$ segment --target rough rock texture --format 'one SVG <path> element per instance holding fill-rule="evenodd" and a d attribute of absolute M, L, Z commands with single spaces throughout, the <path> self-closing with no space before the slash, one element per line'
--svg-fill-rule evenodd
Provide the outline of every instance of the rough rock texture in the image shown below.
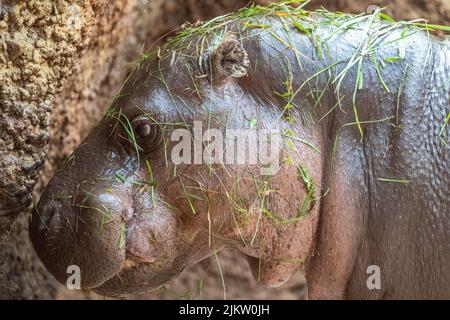
<path fill-rule="evenodd" d="M 22 213 L 13 226 L 9 243 L 5 244 L 6 232 L 18 210 L 30 201 L 28 193 L 36 182 L 36 176 L 49 142 L 48 158 L 35 193 L 40 192 L 60 162 L 73 151 L 101 116 L 103 111 L 122 82 L 130 63 L 155 41 L 186 21 L 204 20 L 248 4 L 248 0 L 149 0 L 101 1 L 87 0 L 73 1 L 65 0 L 17 1 L 8 0 L 0 2 L 0 248 L 0 275 L 0 298 L 52 298 L 100 298 L 89 292 L 75 293 L 60 286 L 45 272 L 30 245 L 27 234 L 28 213 Z M 387 8 L 387 13 L 398 19 L 427 18 L 431 23 L 450 24 L 450 0 L 313 0 L 307 8 L 313 8 L 322 5 L 328 9 L 359 13 L 366 10 L 369 4 Z M 293 279 L 285 286 L 277 290 L 261 288 L 253 279 L 243 257 L 233 252 L 224 252 L 220 257 L 228 298 L 288 298 L 296 299 L 304 297 L 304 281 L 300 276 Z M 141 297 L 145 298 L 223 298 L 223 288 L 214 257 L 187 270 L 166 289 Z M 201 297 L 198 291 L 203 288 Z"/>
<path fill-rule="evenodd" d="M 99 15 L 107 1 L 9 1 L 0 2 L 0 178 L 0 297 L 49 297 L 50 291 L 44 289 L 48 276 L 40 265 L 33 263 L 36 259 L 28 240 L 27 217 L 23 216 L 15 225 L 13 239 L 7 244 L 7 233 L 16 215 L 31 203 L 31 191 L 37 181 L 39 170 L 43 163 L 48 148 L 50 115 L 55 95 L 61 91 L 63 82 L 72 71 L 74 65 L 89 43 Z"/>

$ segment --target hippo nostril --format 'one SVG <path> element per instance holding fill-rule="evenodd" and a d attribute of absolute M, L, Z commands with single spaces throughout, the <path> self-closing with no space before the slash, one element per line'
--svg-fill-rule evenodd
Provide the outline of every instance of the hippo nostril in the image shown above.
<path fill-rule="evenodd" d="M 49 202 L 42 206 L 37 205 L 37 206 L 33 208 L 32 213 L 32 215 L 38 218 L 39 224 L 39 231 L 43 231 L 45 229 L 49 229 L 49 226 L 53 218 L 57 217 L 58 213 L 61 211 L 61 207 L 62 207 L 60 203 L 54 200 L 50 200 Z"/>

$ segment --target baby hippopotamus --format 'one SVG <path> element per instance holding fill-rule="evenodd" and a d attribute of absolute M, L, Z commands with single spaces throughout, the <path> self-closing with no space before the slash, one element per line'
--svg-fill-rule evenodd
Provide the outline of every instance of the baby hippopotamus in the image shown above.
<path fill-rule="evenodd" d="M 56 279 L 65 284 L 73 268 L 80 268 L 81 288 L 91 288 L 100 294 L 114 296 L 145 292 L 162 286 L 186 268 L 226 247 L 236 248 L 247 256 L 255 278 L 264 286 L 281 286 L 299 269 L 306 274 L 309 299 L 450 298 L 450 278 L 449 135 L 450 41 L 436 38 L 421 23 L 395 22 L 379 11 L 366 15 L 349 15 L 322 10 L 311 12 L 279 3 L 267 7 L 254 6 L 204 23 L 185 26 L 162 46 L 142 56 L 100 122 L 49 183 L 33 213 L 30 228 L 31 239 L 40 258 Z"/>

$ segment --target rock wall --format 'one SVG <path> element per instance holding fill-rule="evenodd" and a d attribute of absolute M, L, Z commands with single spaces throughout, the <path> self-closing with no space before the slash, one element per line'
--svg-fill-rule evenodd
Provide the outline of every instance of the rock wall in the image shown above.
<path fill-rule="evenodd" d="M 0 103 L 1 107 L 0 124 L 0 232 L 4 234 L 9 220 L 31 203 L 31 191 L 37 181 L 37 176 L 45 158 L 49 137 L 50 113 L 53 107 L 53 98 L 61 90 L 63 81 L 71 72 L 75 63 L 89 43 L 92 31 L 97 21 L 96 17 L 104 6 L 105 1 L 17 1 L 7 0 L 0 3 Z"/>

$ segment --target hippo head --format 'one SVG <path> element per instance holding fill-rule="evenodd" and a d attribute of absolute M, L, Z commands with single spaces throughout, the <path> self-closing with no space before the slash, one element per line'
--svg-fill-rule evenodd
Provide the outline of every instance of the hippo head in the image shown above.
<path fill-rule="evenodd" d="M 286 71 L 273 65 L 275 50 L 262 49 L 262 41 L 248 33 L 236 32 L 236 25 L 208 30 L 194 25 L 161 48 L 143 57 L 129 77 L 102 120 L 50 181 L 33 212 L 30 228 L 31 239 L 40 258 L 56 279 L 66 284 L 69 266 L 79 266 L 82 288 L 91 288 L 104 295 L 118 295 L 143 292 L 158 288 L 179 274 L 184 268 L 205 258 L 224 247 L 234 247 L 248 256 L 254 274 L 261 283 L 271 286 L 283 284 L 309 258 L 317 217 L 321 175 L 321 155 L 315 146 L 319 143 L 317 134 L 295 110 L 288 117 L 285 112 Z"/>

